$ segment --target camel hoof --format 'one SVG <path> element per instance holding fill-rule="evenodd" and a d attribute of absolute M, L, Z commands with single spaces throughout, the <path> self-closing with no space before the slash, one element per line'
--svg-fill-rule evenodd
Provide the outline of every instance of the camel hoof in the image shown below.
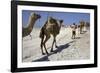
<path fill-rule="evenodd" d="M 48 54 L 50 53 L 46 52 L 48 56 Z"/>
<path fill-rule="evenodd" d="M 52 49 L 51 52 L 54 52 Z"/>
<path fill-rule="evenodd" d="M 45 55 L 45 53 L 42 53 L 42 55 Z"/>
<path fill-rule="evenodd" d="M 58 48 L 58 46 L 54 46 L 57 48 Z"/>

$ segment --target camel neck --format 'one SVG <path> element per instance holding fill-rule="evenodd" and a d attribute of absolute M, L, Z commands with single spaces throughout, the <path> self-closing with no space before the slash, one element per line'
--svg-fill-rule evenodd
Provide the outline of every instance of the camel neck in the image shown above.
<path fill-rule="evenodd" d="M 62 23 L 59 23 L 59 31 L 61 29 Z"/>
<path fill-rule="evenodd" d="M 31 18 L 30 16 L 29 22 L 28 25 L 29 23 L 29 28 L 33 28 L 34 25 L 37 19 L 35 17 Z"/>

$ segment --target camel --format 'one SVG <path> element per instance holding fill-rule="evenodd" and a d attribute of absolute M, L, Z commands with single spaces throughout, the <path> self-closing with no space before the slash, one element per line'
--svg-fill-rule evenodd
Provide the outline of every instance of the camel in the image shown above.
<path fill-rule="evenodd" d="M 50 35 L 54 36 L 53 37 L 53 41 L 51 49 L 51 52 L 55 52 L 53 50 L 53 46 L 55 42 L 55 46 L 57 49 L 56 40 L 56 36 L 59 34 L 61 26 L 63 22 L 63 20 L 59 20 L 55 19 L 52 17 L 48 17 L 47 21 L 45 23 L 41 29 L 40 34 L 40 36 L 39 36 L 41 39 L 41 45 L 40 45 L 43 56 L 45 53 L 43 51 L 43 46 L 47 54 L 49 54 L 46 48 L 46 45 L 45 45 L 48 40 L 50 39 Z M 45 38 L 44 39 L 44 37 L 45 37 Z"/>
<path fill-rule="evenodd" d="M 85 22 L 83 21 L 78 22 L 81 24 L 79 25 L 78 26 L 78 27 L 80 31 L 80 35 L 82 33 L 85 25 Z"/>
<path fill-rule="evenodd" d="M 90 24 L 89 22 L 86 22 L 86 26 L 85 24 L 86 30 L 89 30 Z"/>
<path fill-rule="evenodd" d="M 23 26 L 22 29 L 22 37 L 24 37 L 30 35 L 31 39 L 32 39 L 31 35 L 30 34 L 32 31 L 34 25 L 37 20 L 38 19 L 42 17 L 40 15 L 33 12 L 30 14 L 30 15 L 28 23 L 28 27 L 24 28 Z"/>

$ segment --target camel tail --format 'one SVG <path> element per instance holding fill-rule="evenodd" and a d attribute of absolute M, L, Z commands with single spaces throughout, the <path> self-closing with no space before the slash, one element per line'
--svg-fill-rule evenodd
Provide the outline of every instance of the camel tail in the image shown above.
<path fill-rule="evenodd" d="M 42 28 L 40 32 L 40 33 L 39 37 L 42 38 L 44 38 L 44 29 Z"/>

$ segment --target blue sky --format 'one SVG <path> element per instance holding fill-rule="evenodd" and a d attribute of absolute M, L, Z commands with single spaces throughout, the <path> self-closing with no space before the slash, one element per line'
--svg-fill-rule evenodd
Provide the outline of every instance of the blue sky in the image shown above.
<path fill-rule="evenodd" d="M 74 23 L 78 24 L 80 20 L 84 20 L 85 21 L 90 22 L 90 14 L 88 13 L 82 13 L 68 12 L 54 12 L 40 11 L 35 11 L 23 10 L 22 13 L 22 25 L 24 26 L 28 26 L 28 22 L 29 18 L 31 12 L 34 12 L 41 15 L 41 18 L 38 20 L 36 22 L 34 26 L 35 27 L 42 27 L 46 21 L 48 16 L 50 16 L 54 18 L 63 20 L 63 24 L 65 25 L 69 25 Z"/>

